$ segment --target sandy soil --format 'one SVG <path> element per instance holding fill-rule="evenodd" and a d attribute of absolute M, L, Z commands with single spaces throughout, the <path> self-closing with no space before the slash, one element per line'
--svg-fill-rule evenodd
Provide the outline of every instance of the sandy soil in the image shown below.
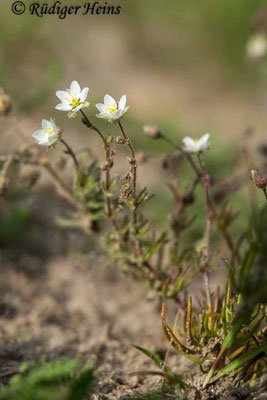
<path fill-rule="evenodd" d="M 40 203 L 47 204 L 42 213 L 36 213 L 36 222 L 40 232 L 30 241 L 23 241 L 8 252 L 1 264 L 0 285 L 1 294 L 0 307 L 0 348 L 1 364 L 0 371 L 1 383 L 5 384 L 23 361 L 36 361 L 44 355 L 50 360 L 79 357 L 82 363 L 94 360 L 97 369 L 99 381 L 94 399 L 128 399 L 142 391 L 162 388 L 162 378 L 157 375 L 136 374 L 132 376 L 128 373 L 148 372 L 156 369 L 149 360 L 135 349 L 132 345 L 137 344 L 150 349 L 164 358 L 167 348 L 167 343 L 162 333 L 158 303 L 146 301 L 144 292 L 125 277 L 120 276 L 116 268 L 106 268 L 107 259 L 94 238 L 88 238 L 76 230 L 63 231 L 53 225 L 53 215 L 68 206 L 52 193 L 47 191 L 29 200 L 34 211 L 38 211 Z M 230 385 L 225 384 L 217 389 L 212 388 L 200 397 L 198 392 L 191 393 L 189 397 L 177 389 L 170 389 L 169 394 L 164 394 L 159 398 L 196 399 L 265 399 L 259 395 L 263 384 L 254 386 L 255 394 L 247 386 L 234 392 Z M 195 370 L 176 353 L 171 351 L 168 362 L 174 372 L 183 373 L 184 378 L 200 386 L 201 380 Z M 173 320 L 175 309 L 169 305 L 169 320 Z"/>

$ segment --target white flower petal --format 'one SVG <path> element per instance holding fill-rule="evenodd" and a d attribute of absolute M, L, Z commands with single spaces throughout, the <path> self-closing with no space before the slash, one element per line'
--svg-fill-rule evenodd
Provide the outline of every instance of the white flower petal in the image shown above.
<path fill-rule="evenodd" d="M 186 136 L 188 137 L 184 137 L 183 139 L 183 142 L 186 147 L 190 147 L 191 148 L 195 147 L 195 143 L 194 139 L 191 139 L 193 138 Z"/>
<path fill-rule="evenodd" d="M 83 88 L 83 89 L 80 94 L 80 101 L 83 102 L 85 101 L 87 97 L 89 92 L 89 88 L 87 87 Z"/>
<path fill-rule="evenodd" d="M 116 120 L 120 118 L 122 113 L 122 110 L 117 110 L 111 117 L 112 120 Z"/>
<path fill-rule="evenodd" d="M 72 112 L 76 113 L 77 112 L 81 109 L 83 108 L 83 104 L 79 104 L 78 106 L 72 109 Z"/>
<path fill-rule="evenodd" d="M 58 140 L 57 136 L 54 132 L 53 134 L 49 135 L 47 139 L 48 145 L 50 145 L 50 146 Z"/>
<path fill-rule="evenodd" d="M 124 109 L 126 107 L 127 97 L 126 95 L 123 95 L 120 100 L 119 103 L 119 109 Z"/>
<path fill-rule="evenodd" d="M 89 106 L 90 104 L 90 102 L 84 101 L 84 102 L 80 104 L 82 104 L 82 108 L 85 108 Z"/>
<path fill-rule="evenodd" d="M 43 130 L 49 127 L 49 123 L 50 124 L 48 120 L 44 119 L 43 119 L 41 123 L 41 127 Z"/>
<path fill-rule="evenodd" d="M 110 114 L 105 112 L 104 110 L 103 112 L 101 112 L 98 114 L 96 114 L 96 117 L 105 119 L 110 120 L 111 116 Z"/>
<path fill-rule="evenodd" d="M 39 140 L 43 138 L 44 134 L 43 130 L 41 129 L 40 129 L 36 131 L 31 135 L 37 140 Z"/>
<path fill-rule="evenodd" d="M 204 135 L 200 138 L 200 139 L 198 143 L 198 146 L 197 146 L 199 150 L 202 150 L 208 147 L 209 145 L 208 141 L 209 141 L 210 134 L 208 133 Z"/>
<path fill-rule="evenodd" d="M 77 81 L 73 81 L 70 86 L 70 92 L 72 96 L 77 97 L 79 95 L 80 95 L 81 90 L 80 86 Z"/>
<path fill-rule="evenodd" d="M 60 90 L 56 92 L 56 96 L 59 98 L 62 103 L 67 103 L 71 102 L 71 98 L 69 92 Z"/>
<path fill-rule="evenodd" d="M 63 103 L 56 105 L 56 107 L 55 108 L 62 111 L 70 111 L 72 108 L 73 107 L 69 104 L 64 104 Z"/>
<path fill-rule="evenodd" d="M 105 111 L 106 108 L 104 104 L 100 103 L 96 104 L 96 107 L 100 112 Z"/>
<path fill-rule="evenodd" d="M 128 111 L 129 107 L 130 106 L 126 106 L 122 111 L 121 109 L 121 117 Z"/>
<path fill-rule="evenodd" d="M 43 131 L 44 130 L 41 130 L 34 132 L 33 135 L 32 135 L 37 142 L 38 144 L 43 145 L 47 145 L 48 139 L 48 134 Z"/>
<path fill-rule="evenodd" d="M 109 96 L 111 95 L 106 94 L 104 97 L 104 104 L 107 105 L 111 106 L 112 105 L 115 103 L 116 103 L 116 102 L 113 97 Z"/>

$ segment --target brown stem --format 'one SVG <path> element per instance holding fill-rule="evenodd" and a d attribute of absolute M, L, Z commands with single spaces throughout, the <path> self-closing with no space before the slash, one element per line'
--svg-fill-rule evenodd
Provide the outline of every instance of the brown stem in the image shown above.
<path fill-rule="evenodd" d="M 65 153 L 70 155 L 72 157 L 75 167 L 77 173 L 78 173 L 80 168 L 79 163 L 75 154 L 71 147 L 68 144 L 63 138 L 60 138 L 59 140 L 66 148 Z"/>
<path fill-rule="evenodd" d="M 133 170 L 133 222 L 135 233 L 139 232 L 138 231 L 137 220 L 137 204 L 136 197 L 137 177 L 137 166 L 134 148 L 133 147 L 129 139 L 126 135 L 122 126 L 121 122 L 119 121 L 118 123 L 124 138 L 126 141 L 131 153 Z"/>
<path fill-rule="evenodd" d="M 172 146 L 185 155 L 185 156 L 191 165 L 195 172 L 199 178 L 201 177 L 201 173 L 196 165 L 193 160 L 190 154 L 186 152 L 183 148 L 178 145 L 177 145 L 170 139 L 163 134 L 161 136 L 162 140 L 163 140 Z"/>
<path fill-rule="evenodd" d="M 84 114 L 83 110 L 80 110 L 80 111 L 83 116 L 83 122 L 88 128 L 93 130 L 98 133 L 98 134 L 101 138 L 103 142 L 105 149 L 107 145 L 107 143 L 105 138 L 98 128 L 93 125 L 89 120 L 85 113 Z"/>
<path fill-rule="evenodd" d="M 80 111 L 83 116 L 83 121 L 84 123 L 88 128 L 93 130 L 98 133 L 98 134 L 103 142 L 104 147 L 105 151 L 106 161 L 109 162 L 109 145 L 106 140 L 104 136 L 98 128 L 91 123 L 85 113 L 81 110 Z M 109 218 L 113 225 L 116 230 L 119 230 L 119 226 L 117 221 L 114 218 L 112 207 L 112 205 L 110 197 L 106 196 L 106 201 L 108 218 Z M 105 174 L 105 189 L 108 193 L 110 189 L 110 170 L 108 169 Z"/>

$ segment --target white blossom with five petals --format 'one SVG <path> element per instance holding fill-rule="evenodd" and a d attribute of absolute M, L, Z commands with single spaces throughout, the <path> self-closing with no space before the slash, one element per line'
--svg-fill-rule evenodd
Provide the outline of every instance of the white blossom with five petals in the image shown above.
<path fill-rule="evenodd" d="M 79 83 L 77 81 L 73 81 L 70 86 L 70 89 L 66 89 L 66 91 L 60 90 L 56 92 L 56 96 L 60 99 L 61 103 L 55 106 L 55 108 L 62 111 L 69 111 L 68 118 L 74 117 L 77 112 L 83 108 L 88 107 L 90 103 L 86 101 L 90 88 L 86 87 L 81 90 Z"/>
<path fill-rule="evenodd" d="M 60 136 L 60 130 L 56 125 L 54 120 L 53 119 L 47 120 L 43 119 L 41 124 L 41 128 L 32 134 L 33 138 L 37 141 L 37 144 L 46 146 L 50 147 L 54 145 L 56 143 Z"/>
<path fill-rule="evenodd" d="M 190 137 L 184 137 L 183 140 L 184 145 L 183 150 L 190 153 L 196 153 L 203 152 L 207 150 L 209 146 L 209 141 L 210 135 L 211 134 L 207 133 L 200 138 L 196 138 L 194 139 Z"/>
<path fill-rule="evenodd" d="M 99 118 L 107 119 L 109 122 L 113 122 L 114 123 L 120 120 L 128 110 L 129 106 L 126 105 L 127 99 L 126 95 L 123 95 L 118 103 L 109 95 L 107 93 L 104 98 L 104 104 L 99 103 L 95 105 L 98 110 L 99 110 L 99 114 L 95 115 Z"/>

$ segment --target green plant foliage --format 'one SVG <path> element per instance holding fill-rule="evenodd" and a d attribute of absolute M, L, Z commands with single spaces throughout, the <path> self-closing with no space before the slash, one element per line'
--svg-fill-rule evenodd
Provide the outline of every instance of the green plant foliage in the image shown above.
<path fill-rule="evenodd" d="M 74 400 L 89 400 L 93 391 L 95 382 L 94 369 L 92 363 L 85 367 L 78 373 L 77 370 L 78 360 L 59 361 L 49 364 L 44 359 L 35 364 L 23 364 L 20 369 L 20 373 L 12 378 L 8 386 L 0 390 L 0 399 L 3 400 Z"/>

